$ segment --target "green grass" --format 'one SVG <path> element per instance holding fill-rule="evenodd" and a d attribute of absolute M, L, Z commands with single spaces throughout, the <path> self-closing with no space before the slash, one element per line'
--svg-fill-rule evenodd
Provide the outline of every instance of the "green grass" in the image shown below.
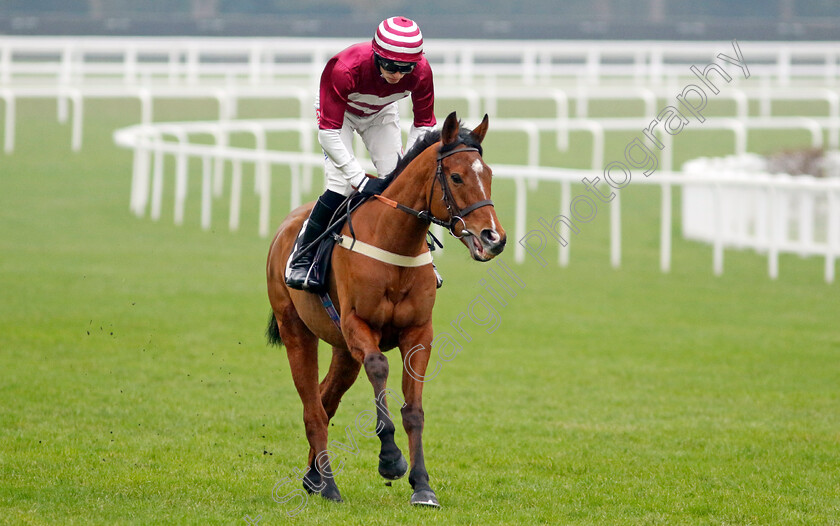
<path fill-rule="evenodd" d="M 509 250 L 502 258 L 526 285 L 500 306 L 480 282 L 489 267 L 469 260 L 465 250 L 450 240 L 438 262 L 446 280 L 435 309 L 436 331 L 455 333 L 450 324 L 480 295 L 494 307 L 500 323 L 492 333 L 467 320 L 462 325 L 471 338 L 453 360 L 441 361 L 440 375 L 425 384 L 427 464 L 442 510 L 411 509 L 406 479 L 386 488 L 376 472 L 377 440 L 356 435 L 359 454 L 340 454 L 345 466 L 337 479 L 346 503 L 336 506 L 313 497 L 294 520 L 286 516 L 294 504 L 272 501 L 272 487 L 304 466 L 307 450 L 298 400 L 283 350 L 265 346 L 263 334 L 269 309 L 263 283 L 268 240 L 257 237 L 255 197 L 245 191 L 241 232 L 228 233 L 226 195 L 214 203 L 214 229 L 199 229 L 198 176 L 193 176 L 185 224 L 175 228 L 169 200 L 159 223 L 128 213 L 131 154 L 112 145 L 112 130 L 139 121 L 139 107 L 127 101 L 87 102 L 83 151 L 71 153 L 69 126 L 56 124 L 53 103 L 22 101 L 18 110 L 17 151 L 0 159 L 0 522 L 11 524 L 244 524 L 243 517 L 260 515 L 262 524 L 836 524 L 840 517 L 840 359 L 838 287 L 823 282 L 822 260 L 782 256 L 778 281 L 767 278 L 765 258 L 751 252 L 726 252 L 724 276 L 712 276 L 710 247 L 675 239 L 671 274 L 658 272 L 658 191 L 631 185 L 623 194 L 623 259 L 620 271 L 609 267 L 606 210 L 572 240 L 570 267 L 513 264 L 513 204 L 511 183 L 498 181 L 494 189 L 500 217 L 510 230 Z M 363 376 L 348 393 L 332 426 L 333 439 L 346 443 L 345 429 L 360 411 L 371 408 L 372 389 Z M 545 183 L 529 195 L 529 226 L 557 213 L 557 187 Z M 493 134 L 492 124 L 486 150 L 488 162 L 521 162 L 516 135 Z M 723 154 L 728 140 L 698 130 L 696 139 L 675 142 L 680 161 L 704 151 Z M 157 119 L 213 118 L 212 103 L 156 108 Z M 544 149 L 546 161 L 584 167 L 589 149 L 574 139 L 571 154 Z M 282 183 L 274 183 L 273 222 L 277 225 L 288 207 Z M 623 138 L 608 143 L 608 156 L 621 157 Z M 398 388 L 400 361 L 393 354 L 391 388 Z M 406 449 L 405 433 L 397 432 L 398 445 Z M 556 261 L 555 246 L 545 256 Z"/>

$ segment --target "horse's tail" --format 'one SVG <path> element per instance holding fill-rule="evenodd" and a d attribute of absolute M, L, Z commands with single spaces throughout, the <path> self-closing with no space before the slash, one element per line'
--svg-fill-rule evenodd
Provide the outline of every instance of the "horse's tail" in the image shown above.
<path fill-rule="evenodd" d="M 270 318 L 265 333 L 267 339 L 268 345 L 282 346 L 283 344 L 279 331 L 279 327 L 276 319 L 272 310 L 270 314 Z"/>

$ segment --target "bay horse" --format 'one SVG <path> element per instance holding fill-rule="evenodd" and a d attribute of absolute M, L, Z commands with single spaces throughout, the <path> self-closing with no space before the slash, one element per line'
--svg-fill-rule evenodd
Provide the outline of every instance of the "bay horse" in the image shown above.
<path fill-rule="evenodd" d="M 267 260 L 267 284 L 272 313 L 266 333 L 271 344 L 285 345 L 293 380 L 303 405 L 303 419 L 309 447 L 308 470 L 303 478 L 304 489 L 333 501 L 342 501 L 331 467 L 327 446 L 329 421 L 334 415 L 343 395 L 355 381 L 363 365 L 376 397 L 376 434 L 380 440 L 379 474 L 390 481 L 401 478 L 409 467 L 394 440 L 395 429 L 385 399 L 389 364 L 383 352 L 399 346 L 403 364 L 402 387 L 404 402 L 401 411 L 403 426 L 408 436 L 410 463 L 409 482 L 413 489 L 411 504 L 438 507 L 439 503 L 429 483 L 422 446 L 424 415 L 422 404 L 423 379 L 430 356 L 433 338 L 432 313 L 436 295 L 436 282 L 426 237 L 431 222 L 445 225 L 468 248 L 473 260 L 488 261 L 503 251 L 507 239 L 490 199 L 492 170 L 483 162 L 481 144 L 489 127 L 487 114 L 475 130 L 464 129 L 453 111 L 440 129 L 428 133 L 401 158 L 381 196 L 364 202 L 352 215 L 352 225 L 344 224 L 340 234 L 361 245 L 369 244 L 397 258 L 379 258 L 357 251 L 355 247 L 335 247 L 332 254 L 328 293 L 341 320 L 332 320 L 316 294 L 286 287 L 283 272 L 301 226 L 314 204 L 303 205 L 290 213 L 280 226 L 272 242 Z M 332 345 L 332 359 L 326 377 L 318 383 L 318 339 Z M 407 259 L 415 264 L 401 266 Z"/>

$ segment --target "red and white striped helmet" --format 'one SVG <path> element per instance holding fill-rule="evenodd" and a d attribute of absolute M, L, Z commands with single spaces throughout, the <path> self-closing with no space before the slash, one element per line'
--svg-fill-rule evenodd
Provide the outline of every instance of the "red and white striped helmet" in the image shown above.
<path fill-rule="evenodd" d="M 413 21 L 407 18 L 399 16 L 386 19 L 379 24 L 372 43 L 374 52 L 383 58 L 390 60 L 404 62 L 419 62 L 423 53 L 423 43 L 422 34 L 417 24 Z"/>

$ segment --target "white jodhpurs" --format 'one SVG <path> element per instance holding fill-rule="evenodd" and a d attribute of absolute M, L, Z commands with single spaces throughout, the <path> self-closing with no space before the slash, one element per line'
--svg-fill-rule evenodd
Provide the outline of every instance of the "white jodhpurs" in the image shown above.
<path fill-rule="evenodd" d="M 359 133 L 380 178 L 393 171 L 402 152 L 402 136 L 399 123 L 399 117 L 396 103 L 392 103 L 373 115 L 364 117 L 345 112 L 343 125 L 340 131 L 340 138 L 347 151 L 353 154 L 353 132 Z M 325 167 L 326 189 L 346 196 L 352 194 L 353 188 L 342 170 L 336 167 L 330 159 L 325 154 Z"/>

